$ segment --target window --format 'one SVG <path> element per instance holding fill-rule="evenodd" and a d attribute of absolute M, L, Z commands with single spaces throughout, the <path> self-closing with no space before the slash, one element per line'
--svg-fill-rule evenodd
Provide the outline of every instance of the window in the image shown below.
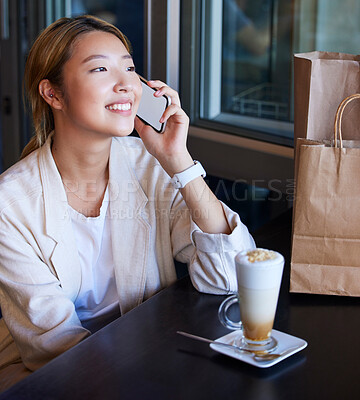
<path fill-rule="evenodd" d="M 191 33 L 183 32 L 183 48 L 193 50 L 182 50 L 182 88 L 186 95 L 185 106 L 195 125 L 273 143 L 289 146 L 293 146 L 293 54 L 317 50 L 356 53 L 360 53 L 360 27 L 358 23 L 360 15 L 360 2 L 353 0 L 205 0 L 197 2 L 184 0 L 182 14 L 182 26 L 189 27 Z"/>

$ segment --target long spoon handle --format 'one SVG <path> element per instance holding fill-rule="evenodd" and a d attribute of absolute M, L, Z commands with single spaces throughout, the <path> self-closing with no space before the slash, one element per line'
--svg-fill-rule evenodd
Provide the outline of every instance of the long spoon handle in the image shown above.
<path fill-rule="evenodd" d="M 212 340 L 202 337 L 194 335 L 181 331 L 177 331 L 177 333 L 184 336 L 189 338 L 207 343 L 213 343 L 217 345 L 225 346 L 234 349 L 236 349 L 253 353 L 251 350 L 244 349 L 238 346 L 220 342 Z"/>

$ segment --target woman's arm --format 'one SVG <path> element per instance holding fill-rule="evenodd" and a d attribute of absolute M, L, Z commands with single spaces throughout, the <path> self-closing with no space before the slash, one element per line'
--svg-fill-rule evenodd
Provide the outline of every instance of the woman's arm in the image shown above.
<path fill-rule="evenodd" d="M 187 184 L 184 188 L 180 190 L 190 212 L 192 219 L 203 232 L 210 233 L 219 233 L 230 234 L 231 230 L 225 217 L 223 209 L 219 201 L 209 188 L 208 186 L 202 177 L 198 177 Z"/>
<path fill-rule="evenodd" d="M 171 97 L 171 104 L 164 113 L 161 122 L 167 122 L 165 130 L 163 134 L 159 134 L 152 129 L 137 118 L 135 122 L 135 127 L 143 141 L 146 148 L 160 163 L 171 178 L 177 173 L 181 172 L 192 166 L 194 162 L 187 149 L 186 142 L 189 124 L 189 119 L 185 112 L 181 109 L 179 96 L 176 91 L 170 88 L 160 81 L 150 81 L 149 85 L 154 88 L 159 88 L 155 94 L 158 97 L 164 95 Z M 222 233 L 229 234 L 231 231 L 224 214 L 223 208 L 202 177 L 198 177 L 190 182 L 180 190 L 193 220 L 203 232 L 210 233 Z"/>

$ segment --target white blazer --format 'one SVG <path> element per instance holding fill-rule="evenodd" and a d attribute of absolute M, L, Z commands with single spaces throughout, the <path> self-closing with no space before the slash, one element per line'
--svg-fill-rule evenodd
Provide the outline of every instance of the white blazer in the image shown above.
<path fill-rule="evenodd" d="M 51 154 L 51 137 L 44 145 L 1 175 L 0 180 L 0 305 L 3 315 L 0 325 L 0 367 L 21 357 L 27 368 L 35 370 L 91 333 L 81 323 L 75 311 L 74 302 L 79 292 L 81 279 L 81 270 L 65 191 L 58 171 Z M 231 235 L 203 233 L 190 218 L 189 213 L 179 191 L 172 188 L 169 177 L 155 158 L 147 152 L 140 139 L 131 137 L 113 139 L 109 164 L 110 213 L 113 254 L 116 282 L 121 313 L 125 313 L 177 279 L 173 259 L 188 263 L 191 280 L 196 289 L 203 292 L 218 294 L 233 293 L 237 288 L 234 259 L 235 254 L 241 250 L 254 247 L 254 242 L 247 229 L 240 221 L 239 216 L 223 205 L 225 213 L 232 231 Z"/>

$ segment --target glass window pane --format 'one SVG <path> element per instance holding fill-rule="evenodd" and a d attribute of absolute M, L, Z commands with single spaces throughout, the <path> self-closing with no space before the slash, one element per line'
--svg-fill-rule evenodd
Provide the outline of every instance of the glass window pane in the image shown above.
<path fill-rule="evenodd" d="M 291 145 L 293 138 L 293 53 L 319 50 L 358 54 L 360 39 L 360 1 L 353 0 L 203 0 L 201 11 L 201 59 L 200 86 L 199 123 L 214 123 L 218 126 L 234 126 L 233 132 L 266 140 Z"/>
<path fill-rule="evenodd" d="M 271 0 L 262 1 L 262 7 L 258 7 L 258 1 L 248 3 L 247 1 L 224 0 L 223 19 L 222 74 L 222 111 L 238 113 L 245 115 L 264 117 L 285 118 L 286 114 L 277 116 L 275 108 L 261 106 L 261 99 L 267 95 L 268 101 L 271 101 L 271 94 L 276 91 L 271 89 L 271 53 L 270 49 L 271 35 Z"/>

